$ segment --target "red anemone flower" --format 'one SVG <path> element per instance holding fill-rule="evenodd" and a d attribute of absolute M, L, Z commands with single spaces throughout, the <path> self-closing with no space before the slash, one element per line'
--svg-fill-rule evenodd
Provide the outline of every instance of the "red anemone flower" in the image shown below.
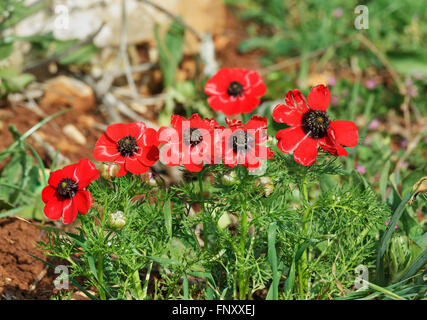
<path fill-rule="evenodd" d="M 285 98 L 285 104 L 280 104 L 275 107 L 273 111 L 273 119 L 277 122 L 285 123 L 291 127 L 278 131 L 276 138 L 279 140 L 277 145 L 280 150 L 285 153 L 294 152 L 294 159 L 299 163 L 306 166 L 312 165 L 316 158 L 318 151 L 318 146 L 324 150 L 339 156 L 344 156 L 348 155 L 347 150 L 342 146 L 353 147 L 358 143 L 358 131 L 356 125 L 351 121 L 331 121 L 326 112 L 330 102 L 330 93 L 327 87 L 322 84 L 312 88 L 306 99 L 299 90 L 289 91 Z"/>
<path fill-rule="evenodd" d="M 106 133 L 101 136 L 96 143 L 94 150 L 94 156 L 97 161 L 102 161 L 113 162 L 120 165 L 120 170 L 116 176 L 124 176 L 128 171 L 134 174 L 140 174 L 148 171 L 149 167 L 155 164 L 159 157 L 157 133 L 153 128 L 147 128 L 143 122 L 135 122 L 128 124 L 113 124 L 107 127 Z"/>
<path fill-rule="evenodd" d="M 86 214 L 93 202 L 92 197 L 89 191 L 84 190 L 91 182 L 99 178 L 99 174 L 94 164 L 89 159 L 81 159 L 79 163 L 66 166 L 62 169 L 50 173 L 48 184 L 42 191 L 42 199 L 45 204 L 44 211 L 45 215 L 50 219 L 57 220 L 62 217 L 63 223 L 68 224 L 75 220 L 77 213 Z"/>
<path fill-rule="evenodd" d="M 267 131 L 267 118 L 255 115 L 246 124 L 239 120 L 226 118 L 226 122 L 229 128 L 223 130 L 223 148 L 224 152 L 223 157 L 223 163 L 229 167 L 233 167 L 239 164 L 246 166 L 249 170 L 253 170 L 259 167 L 260 163 L 259 159 L 269 159 L 273 157 L 274 153 L 271 149 L 261 144 L 266 142 L 268 138 Z"/>
<path fill-rule="evenodd" d="M 188 120 L 181 116 L 177 115 L 172 115 L 171 120 L 171 124 L 173 128 L 169 127 L 161 127 L 158 133 L 159 141 L 167 144 L 162 153 L 162 161 L 169 166 L 177 166 L 183 164 L 186 169 L 192 172 L 200 172 L 205 164 L 211 164 L 213 160 L 213 130 L 219 126 L 215 119 L 203 119 L 196 113 L 191 116 Z"/>
<path fill-rule="evenodd" d="M 260 75 L 256 71 L 237 68 L 222 68 L 210 79 L 207 82 L 205 86 L 205 93 L 210 96 L 207 101 L 210 106 L 215 110 L 223 113 L 228 116 L 243 113 L 250 113 L 260 102 L 259 97 L 263 96 L 266 91 L 266 87 Z"/>

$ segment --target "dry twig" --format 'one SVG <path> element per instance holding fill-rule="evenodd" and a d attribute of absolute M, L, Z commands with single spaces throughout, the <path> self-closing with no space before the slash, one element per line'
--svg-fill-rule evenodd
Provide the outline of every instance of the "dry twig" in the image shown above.
<path fill-rule="evenodd" d="M 58 152 L 58 155 L 55 148 L 43 139 L 40 135 L 35 132 L 32 135 L 32 137 L 43 149 L 51 159 L 52 161 L 56 156 L 57 161 L 56 159 L 58 165 L 66 163 L 70 163 L 70 159 Z"/>

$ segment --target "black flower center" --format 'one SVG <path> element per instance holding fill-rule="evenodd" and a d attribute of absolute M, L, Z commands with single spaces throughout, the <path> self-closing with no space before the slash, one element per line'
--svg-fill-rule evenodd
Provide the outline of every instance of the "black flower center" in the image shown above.
<path fill-rule="evenodd" d="M 63 178 L 59 183 L 57 187 L 57 190 L 60 196 L 68 199 L 74 197 L 78 189 L 78 183 L 73 180 L 69 178 Z"/>
<path fill-rule="evenodd" d="M 310 110 L 303 115 L 302 120 L 302 127 L 305 133 L 308 134 L 311 138 L 318 139 L 325 137 L 327 135 L 327 131 L 329 127 L 330 121 L 326 112 L 318 110 Z"/>
<path fill-rule="evenodd" d="M 135 139 L 135 138 L 129 135 L 121 139 L 117 142 L 117 149 L 120 154 L 125 157 L 126 156 L 132 156 L 133 154 L 138 152 L 139 148 Z"/>
<path fill-rule="evenodd" d="M 203 136 L 199 129 L 195 128 L 190 128 L 186 130 L 185 130 L 183 134 L 183 142 L 188 146 L 194 147 L 195 146 L 202 142 L 203 138 Z"/>
<path fill-rule="evenodd" d="M 229 96 L 237 97 L 238 96 L 242 96 L 244 91 L 243 85 L 240 83 L 236 81 L 234 81 L 230 83 L 227 89 L 227 92 Z"/>
<path fill-rule="evenodd" d="M 255 145 L 255 141 L 254 137 L 243 130 L 239 130 L 232 134 L 230 141 L 230 145 L 235 153 L 246 153 L 251 150 L 254 146 Z"/>

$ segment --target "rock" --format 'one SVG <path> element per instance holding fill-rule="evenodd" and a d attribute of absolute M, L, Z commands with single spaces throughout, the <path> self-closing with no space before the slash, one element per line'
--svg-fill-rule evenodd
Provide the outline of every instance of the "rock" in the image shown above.
<path fill-rule="evenodd" d="M 118 46 L 120 41 L 121 19 L 121 0 L 94 0 L 90 1 L 84 0 L 64 0 L 59 3 L 52 2 L 50 10 L 45 10 L 29 17 L 16 25 L 14 31 L 16 36 L 26 36 L 48 32 L 52 32 L 54 37 L 61 40 L 80 39 L 85 39 L 96 31 L 104 21 L 104 26 L 94 40 L 96 46 L 101 47 Z M 185 22 L 201 34 L 208 32 L 212 34 L 219 34 L 225 26 L 226 9 L 223 1 L 201 0 L 150 0 L 154 3 L 166 9 L 173 14 L 182 18 Z M 129 44 L 134 44 L 146 41 L 154 42 L 153 29 L 157 23 L 160 27 L 160 32 L 164 31 L 171 22 L 169 17 L 152 6 L 137 0 L 126 0 L 127 16 L 127 39 Z M 186 32 L 186 52 L 191 53 L 197 52 L 199 43 L 191 32 Z"/>
<path fill-rule="evenodd" d="M 88 115 L 80 115 L 77 121 L 78 121 L 78 123 L 82 125 L 90 128 L 94 126 L 96 121 L 95 120 L 92 116 Z"/>
<path fill-rule="evenodd" d="M 87 141 L 85 137 L 74 125 L 70 124 L 67 124 L 63 129 L 64 134 L 75 142 L 81 145 L 86 145 L 87 143 Z"/>
<path fill-rule="evenodd" d="M 67 139 L 63 138 L 62 137 L 56 145 L 56 148 L 60 150 L 61 153 L 67 153 L 65 152 L 73 153 L 77 153 L 81 152 L 81 147 L 75 145 L 70 143 Z"/>
<path fill-rule="evenodd" d="M 302 84 L 304 88 L 307 88 L 316 86 L 322 84 L 328 87 L 331 76 L 331 74 L 326 72 L 325 72 L 323 73 L 311 73 L 308 75 L 304 84 Z"/>
<path fill-rule="evenodd" d="M 44 97 L 40 103 L 48 108 L 54 105 L 61 104 L 71 106 L 82 112 L 88 111 L 94 108 L 95 104 L 95 96 L 92 88 L 81 81 L 64 76 L 59 76 L 47 82 L 47 88 Z"/>
<path fill-rule="evenodd" d="M 77 291 L 73 293 L 71 297 L 71 300 L 92 300 L 86 294 L 80 291 Z M 90 290 L 87 291 L 87 292 L 94 296 L 96 295 L 96 293 Z"/>

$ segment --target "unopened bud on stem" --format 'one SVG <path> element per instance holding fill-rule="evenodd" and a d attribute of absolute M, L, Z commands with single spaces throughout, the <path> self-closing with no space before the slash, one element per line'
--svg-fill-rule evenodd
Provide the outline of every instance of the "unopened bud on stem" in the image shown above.
<path fill-rule="evenodd" d="M 229 186 L 230 186 L 237 183 L 238 181 L 237 176 L 235 172 L 236 171 L 232 171 L 228 174 L 226 174 L 222 176 L 221 181 L 224 185 Z"/>
<path fill-rule="evenodd" d="M 120 165 L 119 165 L 115 163 L 107 162 L 103 162 L 100 166 L 98 170 L 101 176 L 105 179 L 110 180 L 111 178 L 116 176 L 120 170 Z"/>
<path fill-rule="evenodd" d="M 117 229 L 121 229 L 126 223 L 126 218 L 125 214 L 121 211 L 117 211 L 115 212 L 110 214 L 107 221 L 108 225 L 113 228 Z"/>
<path fill-rule="evenodd" d="M 258 186 L 262 186 L 264 190 L 264 195 L 265 197 L 269 197 L 274 190 L 274 185 L 272 179 L 269 177 L 260 177 L 260 178 L 256 180 L 255 185 Z"/>

